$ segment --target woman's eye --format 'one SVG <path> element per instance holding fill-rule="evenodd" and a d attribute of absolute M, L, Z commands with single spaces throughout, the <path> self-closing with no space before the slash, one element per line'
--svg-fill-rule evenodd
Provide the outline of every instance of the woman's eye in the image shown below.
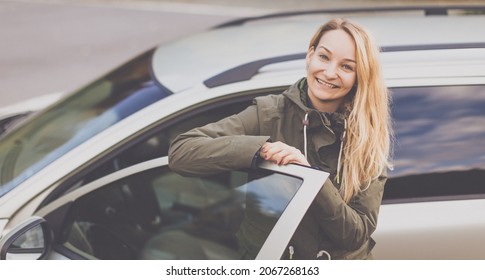
<path fill-rule="evenodd" d="M 344 64 L 343 67 L 345 70 L 353 71 L 353 67 L 347 64 Z"/>
<path fill-rule="evenodd" d="M 329 57 L 327 55 L 323 54 L 321 54 L 320 57 L 324 60 L 329 60 Z"/>

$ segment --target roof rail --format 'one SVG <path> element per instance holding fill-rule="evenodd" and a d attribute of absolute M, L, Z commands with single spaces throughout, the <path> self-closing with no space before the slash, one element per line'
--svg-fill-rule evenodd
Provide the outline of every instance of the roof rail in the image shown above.
<path fill-rule="evenodd" d="M 237 82 L 248 80 L 258 73 L 259 70 L 265 66 L 276 63 L 290 61 L 295 60 L 304 59 L 307 53 L 300 53 L 294 54 L 281 56 L 258 60 L 243 64 L 230 69 L 208 79 L 204 81 L 205 85 L 210 88 L 227 84 Z"/>
<path fill-rule="evenodd" d="M 272 64 L 296 60 L 305 59 L 307 53 L 299 53 L 295 54 L 292 54 L 258 60 L 243 64 L 227 70 L 208 79 L 203 82 L 208 88 L 211 88 L 237 82 L 246 81 L 250 79 L 254 76 L 265 66 Z M 381 47 L 381 52 L 413 51 L 426 50 L 464 49 L 485 48 L 485 42 L 478 42 L 476 43 L 441 44 L 419 45 L 387 46 Z"/>
<path fill-rule="evenodd" d="M 426 16 L 437 15 L 447 15 L 450 10 L 476 11 L 485 12 L 485 5 L 448 5 L 422 6 L 419 5 L 415 6 L 391 6 L 371 7 L 349 8 L 324 9 L 316 10 L 306 10 L 286 12 L 277 13 L 253 17 L 247 17 L 238 19 L 221 24 L 214 27 L 216 29 L 225 27 L 242 25 L 247 22 L 268 19 L 295 16 L 317 14 L 333 14 L 346 13 L 350 14 L 355 13 L 371 13 L 394 12 L 419 11 L 423 11 Z"/>
<path fill-rule="evenodd" d="M 431 50 L 435 50 L 456 49 L 466 49 L 481 48 L 485 48 L 485 42 L 474 42 L 476 43 L 470 42 L 472 43 L 463 43 L 441 44 L 437 44 L 415 45 L 392 46 L 385 46 L 381 47 L 381 52 L 387 52 L 408 51 Z"/>

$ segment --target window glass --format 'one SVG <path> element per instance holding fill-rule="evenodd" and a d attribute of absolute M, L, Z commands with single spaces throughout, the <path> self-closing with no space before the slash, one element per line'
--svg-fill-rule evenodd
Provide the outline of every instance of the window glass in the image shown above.
<path fill-rule="evenodd" d="M 80 198 L 74 202 L 68 218 L 70 222 L 64 230 L 67 239 L 64 246 L 86 258 L 113 259 L 254 259 L 278 219 L 302 183 L 300 179 L 276 173 L 259 170 L 249 173 L 242 171 L 233 171 L 201 178 L 180 176 L 163 167 L 133 175 L 109 184 Z"/>
<path fill-rule="evenodd" d="M 386 186 L 384 199 L 414 199 L 421 200 L 452 198 L 458 196 L 473 196 L 485 194 L 485 86 L 481 85 L 471 86 L 462 86 L 402 88 L 393 89 L 393 115 L 395 123 L 396 142 L 394 159 L 395 167 Z"/>
<path fill-rule="evenodd" d="M 145 135 L 141 135 L 129 143 L 109 157 L 103 158 L 104 162 L 97 163 L 97 166 L 90 171 L 72 187 L 68 188 L 71 190 L 83 184 L 87 183 L 124 168 L 146 161 L 168 155 L 169 146 L 172 140 L 179 134 L 196 127 L 202 126 L 208 123 L 217 121 L 223 118 L 237 113 L 243 110 L 250 105 L 251 99 L 246 99 L 236 102 L 231 102 L 230 106 L 225 103 L 205 107 L 201 109 L 191 111 L 178 117 L 172 122 L 163 124 L 159 127 L 153 129 Z"/>
<path fill-rule="evenodd" d="M 82 170 L 77 174 L 61 184 L 42 204 L 43 206 L 65 194 L 81 186 L 119 170 L 133 165 L 139 163 L 160 157 L 167 156 L 170 143 L 176 136 L 193 128 L 217 121 L 228 116 L 239 113 L 250 105 L 254 97 L 262 95 L 273 94 L 281 94 L 286 87 L 276 87 L 278 88 L 264 89 L 257 91 L 234 93 L 232 98 L 220 100 L 213 100 L 209 103 L 205 103 L 200 106 L 194 107 L 172 119 L 161 122 L 156 126 L 151 128 L 143 133 L 138 135 L 129 141 L 114 149 L 108 154 L 87 165 L 86 169 Z"/>
<path fill-rule="evenodd" d="M 36 115 L 17 128 L 3 135 L 0 144 L 0 197 L 59 157 L 108 127 L 144 107 L 170 94 L 158 86 L 151 80 L 150 69 L 152 52 L 149 51 L 115 71 L 98 80 L 50 108 Z"/>

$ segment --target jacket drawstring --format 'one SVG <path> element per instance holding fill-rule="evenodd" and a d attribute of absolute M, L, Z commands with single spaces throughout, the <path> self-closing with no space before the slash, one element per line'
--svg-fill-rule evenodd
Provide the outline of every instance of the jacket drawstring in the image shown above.
<path fill-rule="evenodd" d="M 340 178 L 341 160 L 343 147 L 343 143 L 346 136 L 347 124 L 346 119 L 344 119 L 344 130 L 341 137 L 341 141 L 338 159 L 337 168 L 337 172 L 336 179 L 339 184 Z M 306 112 L 304 118 L 303 123 L 304 129 L 303 134 L 304 132 L 304 154 L 306 159 L 308 160 L 307 155 L 307 130 L 309 123 L 308 116 L 308 112 Z M 331 260 L 331 255 L 325 250 L 320 250 L 317 255 L 317 259 L 318 259 L 322 258 L 325 254 L 327 256 L 328 260 Z M 289 260 L 293 259 L 294 252 L 294 248 L 293 246 L 289 246 L 288 248 L 289 252 Z"/>
<path fill-rule="evenodd" d="M 293 258 L 294 252 L 294 248 L 293 246 L 289 246 L 288 248 L 289 252 L 289 260 L 292 260 Z"/>
<path fill-rule="evenodd" d="M 325 250 L 320 250 L 317 255 L 317 257 L 316 255 L 317 259 L 320 259 L 324 256 L 322 255 L 326 255 L 328 260 L 332 260 L 331 255 Z"/>
<path fill-rule="evenodd" d="M 328 260 L 332 260 L 331 255 L 325 250 L 321 250 L 317 253 L 316 258 L 321 260 L 324 255 L 326 256 Z M 288 254 L 289 252 L 288 259 L 291 260 L 292 260 L 295 252 L 294 249 L 294 247 L 290 245 L 288 248 Z"/>
<path fill-rule="evenodd" d="M 347 122 L 345 118 L 344 120 L 344 129 L 341 136 L 341 141 L 339 153 L 337 165 L 336 183 L 340 184 L 341 165 L 341 159 L 343 151 L 343 146 L 346 135 L 347 127 Z"/>
<path fill-rule="evenodd" d="M 304 155 L 307 160 L 308 160 L 307 153 L 307 128 L 309 124 L 308 116 L 308 112 L 307 112 L 304 117 L 303 123 L 304 127 Z"/>
<path fill-rule="evenodd" d="M 342 161 L 343 147 L 346 136 L 347 128 L 347 122 L 345 118 L 344 120 L 344 127 L 343 131 L 341 135 L 341 140 L 338 159 L 337 166 L 336 181 L 339 185 L 340 184 L 341 176 L 340 177 L 342 165 L 341 159 Z M 308 112 L 306 112 L 304 118 L 303 122 L 304 128 L 304 155 L 307 160 L 308 160 L 307 153 L 307 144 L 308 146 L 307 139 L 307 128 L 309 124 L 308 116 Z"/>

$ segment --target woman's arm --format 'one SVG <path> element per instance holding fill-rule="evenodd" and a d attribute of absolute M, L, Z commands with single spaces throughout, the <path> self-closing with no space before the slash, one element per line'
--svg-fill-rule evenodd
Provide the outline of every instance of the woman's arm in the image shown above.
<path fill-rule="evenodd" d="M 176 138 L 171 144 L 168 155 L 169 157 L 169 166 L 173 171 L 186 176 L 194 176 L 203 175 L 241 168 L 250 167 L 253 160 L 254 156 L 265 142 L 269 140 L 270 136 L 259 136 L 259 130 L 258 111 L 256 105 L 252 105 L 240 113 L 202 127 L 193 129 L 176 137 Z"/>

